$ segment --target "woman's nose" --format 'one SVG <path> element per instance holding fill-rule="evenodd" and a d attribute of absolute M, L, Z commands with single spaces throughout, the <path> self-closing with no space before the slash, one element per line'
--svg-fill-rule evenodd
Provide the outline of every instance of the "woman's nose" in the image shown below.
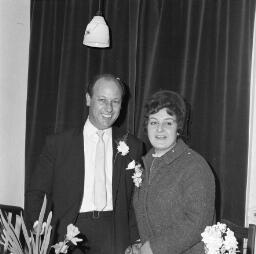
<path fill-rule="evenodd" d="M 163 129 L 163 124 L 161 123 L 160 122 L 157 126 L 157 131 L 161 132 Z"/>

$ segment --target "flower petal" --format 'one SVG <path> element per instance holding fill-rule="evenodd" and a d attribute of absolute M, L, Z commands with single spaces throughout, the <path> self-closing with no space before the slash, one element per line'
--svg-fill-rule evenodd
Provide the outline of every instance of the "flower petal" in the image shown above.
<path fill-rule="evenodd" d="M 133 169 L 134 169 L 136 165 L 135 164 L 135 160 L 131 161 L 128 165 L 126 169 L 128 170 Z"/>
<path fill-rule="evenodd" d="M 69 224 L 67 227 L 67 233 L 66 238 L 68 241 L 72 239 L 74 237 L 80 233 L 79 229 L 75 226 L 73 224 Z"/>
<path fill-rule="evenodd" d="M 123 141 L 119 141 L 118 148 L 117 146 L 118 153 L 119 151 L 122 155 L 123 156 L 127 154 L 128 154 L 129 150 L 129 148 L 125 142 Z"/>

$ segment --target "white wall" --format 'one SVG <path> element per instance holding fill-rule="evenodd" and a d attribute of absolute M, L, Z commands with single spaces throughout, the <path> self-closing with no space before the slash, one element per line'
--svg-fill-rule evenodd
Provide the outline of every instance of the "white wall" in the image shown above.
<path fill-rule="evenodd" d="M 28 61 L 29 39 L 29 25 L 30 0 L 0 0 L 0 204 L 6 204 L 15 205 L 23 207 L 24 199 L 24 171 L 25 137 L 25 122 L 26 106 L 27 84 Z"/>
<path fill-rule="evenodd" d="M 249 138 L 249 144 L 248 165 L 247 185 L 247 189 L 246 216 L 246 223 L 252 223 L 256 224 L 256 20 L 255 18 L 254 25 L 253 48 L 252 58 L 251 79 L 250 105 L 250 115 Z"/>
<path fill-rule="evenodd" d="M 256 224 L 256 18 L 254 21 L 253 50 L 252 55 L 251 80 L 250 103 L 250 119 L 249 132 L 248 167 L 247 180 L 246 203 L 246 210 L 245 223 L 246 225 L 250 224 Z M 256 250 L 255 248 L 254 254 L 256 254 Z"/>

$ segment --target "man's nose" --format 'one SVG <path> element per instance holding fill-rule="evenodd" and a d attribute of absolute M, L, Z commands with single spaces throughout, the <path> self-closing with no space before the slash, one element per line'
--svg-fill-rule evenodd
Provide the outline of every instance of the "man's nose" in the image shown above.
<path fill-rule="evenodd" d="M 107 102 L 106 104 L 106 108 L 107 112 L 112 112 L 113 111 L 113 107 L 112 102 Z"/>

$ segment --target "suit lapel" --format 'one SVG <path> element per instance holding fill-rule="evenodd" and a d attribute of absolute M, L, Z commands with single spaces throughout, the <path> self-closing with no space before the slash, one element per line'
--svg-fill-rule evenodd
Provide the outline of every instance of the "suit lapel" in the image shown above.
<path fill-rule="evenodd" d="M 76 151 L 76 157 L 75 155 L 77 162 L 74 164 L 78 163 L 77 171 L 78 170 L 77 174 L 77 178 L 78 184 L 77 185 L 79 189 L 79 194 L 81 194 L 81 201 L 83 197 L 84 183 L 84 171 L 85 173 L 84 166 L 85 162 L 84 153 L 84 142 L 83 131 L 77 130 L 77 131 L 74 135 L 74 151 Z"/>
<path fill-rule="evenodd" d="M 113 206 L 113 210 L 115 210 L 115 206 L 118 188 L 120 180 L 121 172 L 122 168 L 121 165 L 121 161 L 120 154 L 117 153 L 117 142 L 122 136 L 119 135 L 117 130 L 114 126 L 112 129 L 112 137 L 113 155 L 113 164 L 112 183 L 112 192 Z"/>

